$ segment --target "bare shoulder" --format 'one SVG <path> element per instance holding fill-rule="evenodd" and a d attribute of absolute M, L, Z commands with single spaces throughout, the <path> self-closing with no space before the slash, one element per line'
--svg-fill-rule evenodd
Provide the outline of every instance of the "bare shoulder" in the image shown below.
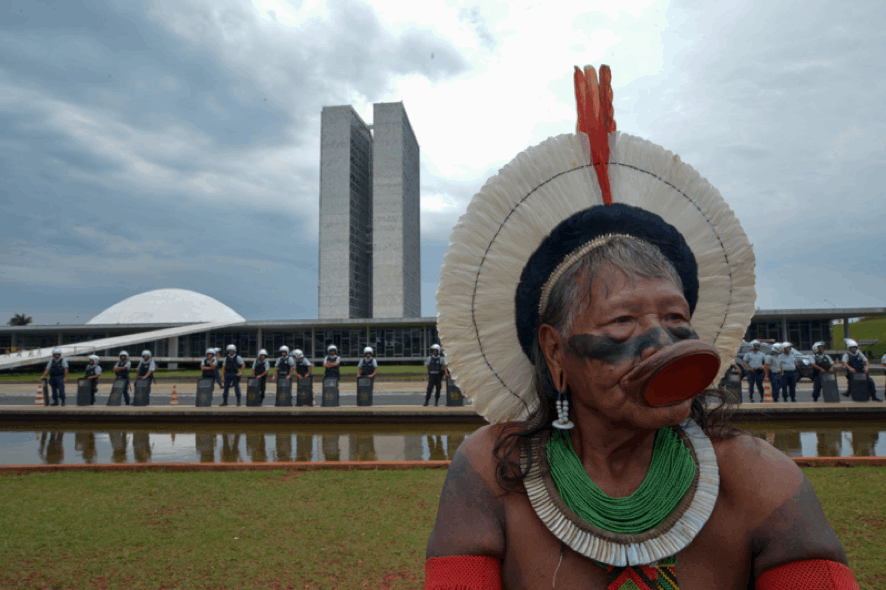
<path fill-rule="evenodd" d="M 496 474 L 498 461 L 495 455 L 496 444 L 509 425 L 492 425 L 481 428 L 470 436 L 461 446 L 453 458 L 441 493 L 436 522 L 428 543 L 427 558 L 460 555 L 484 555 L 502 558 L 505 548 L 505 519 L 504 492 L 498 484 Z"/>
<path fill-rule="evenodd" d="M 755 576 L 775 566 L 792 561 L 811 559 L 826 559 L 846 564 L 845 552 L 829 524 L 813 488 L 803 473 L 792 459 L 757 437 L 741 434 L 733 437 L 713 440 L 719 466 L 720 480 L 720 500 L 735 522 L 741 522 L 749 533 Z"/>

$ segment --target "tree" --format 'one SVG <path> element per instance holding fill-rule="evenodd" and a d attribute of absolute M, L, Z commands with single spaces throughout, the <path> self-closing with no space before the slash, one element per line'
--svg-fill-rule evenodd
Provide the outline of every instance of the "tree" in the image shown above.
<path fill-rule="evenodd" d="M 8 326 L 25 326 L 29 324 L 33 321 L 33 318 L 23 313 L 19 314 L 15 314 L 8 322 Z"/>

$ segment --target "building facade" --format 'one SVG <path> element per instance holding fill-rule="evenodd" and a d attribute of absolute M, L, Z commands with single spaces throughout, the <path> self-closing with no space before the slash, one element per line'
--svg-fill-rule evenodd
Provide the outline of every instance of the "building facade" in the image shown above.
<path fill-rule="evenodd" d="M 373 123 L 373 318 L 419 317 L 420 312 L 420 239 L 419 146 L 402 103 L 382 103 L 374 105 Z"/>
<path fill-rule="evenodd" d="M 372 135 L 369 127 L 350 106 L 323 107 L 321 121 L 320 197 L 318 309 L 319 319 L 372 317 L 372 222 L 373 218 L 372 179 Z"/>
<path fill-rule="evenodd" d="M 419 317 L 420 311 L 420 238 L 419 147 L 402 103 L 380 103 L 374 105 L 372 126 L 367 125 L 350 106 L 323 107 L 321 119 L 321 132 L 318 311 L 319 319 Z"/>

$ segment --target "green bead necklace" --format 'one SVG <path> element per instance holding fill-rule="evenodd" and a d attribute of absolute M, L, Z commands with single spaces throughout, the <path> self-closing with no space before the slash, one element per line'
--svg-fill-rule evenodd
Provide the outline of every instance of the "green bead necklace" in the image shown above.
<path fill-rule="evenodd" d="M 602 530 L 620 534 L 639 534 L 656 528 L 668 518 L 691 486 L 695 477 L 696 465 L 691 453 L 672 427 L 657 430 L 652 458 L 647 474 L 639 488 L 632 495 L 622 498 L 613 498 L 606 495 L 591 479 L 585 471 L 574 449 L 568 432 L 554 429 L 547 443 L 547 458 L 553 481 L 561 498 L 574 513 L 590 524 Z"/>

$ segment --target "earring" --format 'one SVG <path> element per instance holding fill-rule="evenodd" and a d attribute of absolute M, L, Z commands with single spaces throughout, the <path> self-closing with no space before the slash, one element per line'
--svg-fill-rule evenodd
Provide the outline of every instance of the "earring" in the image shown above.
<path fill-rule="evenodd" d="M 564 430 L 572 429 L 575 425 L 569 419 L 569 403 L 565 391 L 561 388 L 558 393 L 558 397 L 556 403 L 558 418 L 554 420 L 552 425 L 556 428 Z"/>

